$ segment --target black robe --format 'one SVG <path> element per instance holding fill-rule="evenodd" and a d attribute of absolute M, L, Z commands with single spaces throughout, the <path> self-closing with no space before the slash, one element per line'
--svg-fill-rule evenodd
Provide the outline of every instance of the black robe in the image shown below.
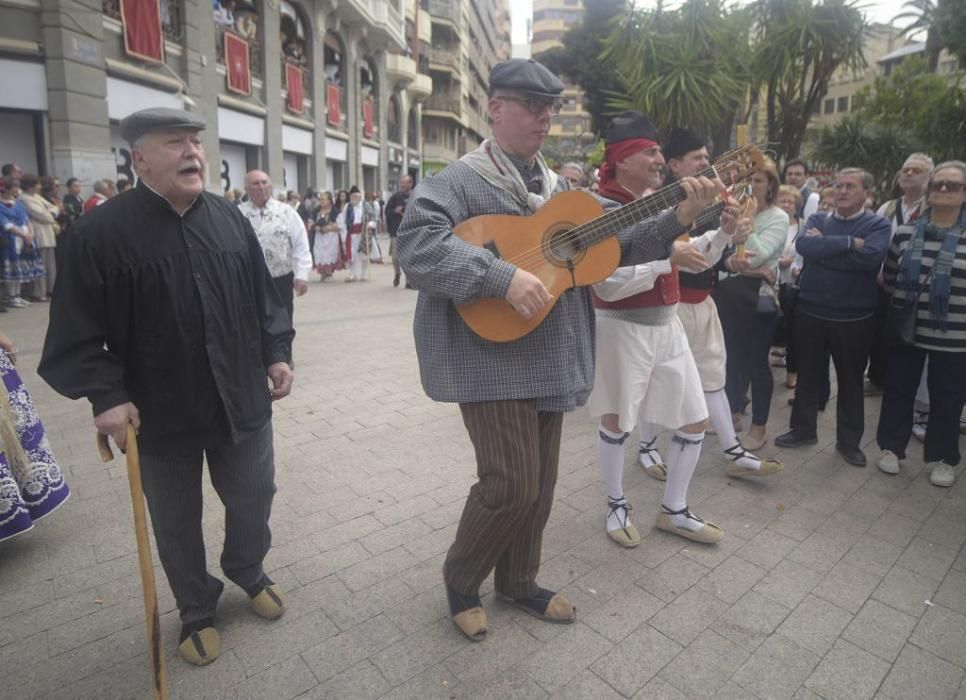
<path fill-rule="evenodd" d="M 231 202 L 204 192 L 182 216 L 142 181 L 132 190 L 119 195 L 79 219 L 73 227 L 52 300 L 49 325 L 38 373 L 58 392 L 70 398 L 89 398 L 95 415 L 131 400 L 141 414 L 140 447 L 147 454 L 175 454 L 242 440 L 258 431 L 272 417 L 266 367 L 290 358 L 293 329 L 264 262 L 262 251 L 251 225 Z"/>

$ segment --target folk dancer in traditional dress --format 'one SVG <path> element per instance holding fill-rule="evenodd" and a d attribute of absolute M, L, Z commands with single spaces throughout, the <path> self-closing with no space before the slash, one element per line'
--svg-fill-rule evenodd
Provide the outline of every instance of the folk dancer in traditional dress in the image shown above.
<path fill-rule="evenodd" d="M 764 476 L 774 474 L 783 468 L 782 462 L 772 459 L 763 459 L 744 448 L 736 435 L 725 390 L 726 376 L 726 357 L 724 336 L 715 303 L 710 296 L 715 277 L 714 267 L 727 249 L 727 238 L 717 236 L 707 237 L 703 232 L 691 230 L 692 243 L 704 253 L 707 268 L 698 272 L 683 269 L 679 270 L 680 302 L 677 306 L 677 314 L 683 326 L 700 379 L 711 425 L 717 434 L 724 457 L 728 460 L 727 473 L 731 476 Z M 685 129 L 674 129 L 671 133 L 663 151 L 668 173 L 667 184 L 703 171 L 709 167 L 709 155 L 705 142 Z M 639 462 L 649 475 L 661 481 L 666 480 L 667 468 L 664 460 L 655 446 L 657 429 L 642 418 L 639 422 Z M 735 264 L 747 266 L 752 263 L 747 260 Z"/>
<path fill-rule="evenodd" d="M 316 220 L 313 224 L 316 232 L 313 247 L 314 269 L 320 276 L 320 281 L 329 281 L 335 271 L 344 269 L 344 260 L 337 221 L 339 213 L 334 206 L 332 193 L 323 191 L 320 195 L 320 202 Z"/>
<path fill-rule="evenodd" d="M 611 276 L 593 287 L 598 347 L 594 386 L 587 403 L 591 416 L 600 417 L 597 448 L 607 499 L 606 531 L 609 537 L 625 548 L 640 545 L 640 535 L 630 518 L 631 505 L 623 492 L 624 443 L 638 421 L 649 426 L 661 424 L 674 430 L 662 505 L 656 521 L 656 527 L 699 542 L 714 543 L 723 537 L 721 528 L 694 515 L 687 506 L 687 490 L 699 458 L 708 415 L 700 379 L 677 309 L 680 297 L 678 271 L 682 267 L 700 272 L 709 265 L 702 250 L 712 248 L 718 251 L 731 242 L 737 226 L 738 207 L 731 207 L 722 214 L 722 227 L 699 238 L 700 244 L 676 241 L 669 259 L 618 268 Z M 663 160 L 658 133 L 645 114 L 629 110 L 612 120 L 606 135 L 605 161 L 600 170 L 600 196 L 615 206 L 628 204 L 661 186 Z"/>
<path fill-rule="evenodd" d="M 337 222 L 346 257 L 350 265 L 350 273 L 345 282 L 368 281 L 369 259 L 382 258 L 375 235 L 376 226 L 370 210 L 363 204 L 363 197 L 358 187 L 352 186 L 349 194 L 350 200 L 339 215 Z"/>
<path fill-rule="evenodd" d="M 484 247 L 473 246 L 453 234 L 455 225 L 483 214 L 528 216 L 569 185 L 549 170 L 539 150 L 561 105 L 562 81 L 534 60 L 512 59 L 496 65 L 490 73 L 488 112 L 492 122 L 492 138 L 435 176 L 425 180 L 415 189 L 396 237 L 402 268 L 419 289 L 414 328 L 423 387 L 433 400 L 459 403 L 463 420 L 475 449 L 479 481 L 471 488 L 454 541 L 446 557 L 443 573 L 453 623 L 471 640 L 481 641 L 488 627 L 478 590 L 494 568 L 496 596 L 545 622 L 573 623 L 577 609 L 567 597 L 537 585 L 543 531 L 550 513 L 557 474 L 563 414 L 585 403 L 594 378 L 594 315 L 589 288 L 580 287 L 561 295 L 542 323 L 525 336 L 511 342 L 493 343 L 475 334 L 457 312 L 457 306 L 480 298 L 505 299 L 524 319 L 530 319 L 552 301 L 541 279 Z M 711 201 L 720 184 L 704 178 L 681 181 L 687 198 L 674 209 L 617 233 L 624 264 L 641 263 L 668 256 L 673 241 Z"/>

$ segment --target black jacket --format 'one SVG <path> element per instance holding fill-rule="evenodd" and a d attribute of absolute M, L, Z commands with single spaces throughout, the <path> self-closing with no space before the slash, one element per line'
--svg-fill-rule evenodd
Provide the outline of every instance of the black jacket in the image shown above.
<path fill-rule="evenodd" d="M 50 322 L 38 373 L 58 392 L 70 398 L 89 398 L 95 415 L 131 400 L 141 415 L 140 445 L 143 451 L 158 454 L 243 440 L 264 426 L 272 412 L 265 367 L 288 359 L 294 332 L 265 265 L 261 248 L 250 224 L 233 204 L 204 192 L 182 218 L 166 201 L 140 181 L 135 189 L 117 196 L 78 220 L 73 228 L 51 305 Z"/>

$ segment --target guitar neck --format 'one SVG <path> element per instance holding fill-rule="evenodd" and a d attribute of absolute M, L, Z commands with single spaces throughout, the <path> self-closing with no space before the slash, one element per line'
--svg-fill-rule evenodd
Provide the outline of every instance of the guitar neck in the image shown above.
<path fill-rule="evenodd" d="M 631 203 L 612 210 L 602 216 L 575 229 L 571 232 L 578 236 L 582 246 L 593 245 L 615 235 L 621 230 L 642 222 L 676 205 L 686 198 L 686 193 L 677 181 Z M 713 166 L 697 174 L 713 179 L 718 176 Z"/>

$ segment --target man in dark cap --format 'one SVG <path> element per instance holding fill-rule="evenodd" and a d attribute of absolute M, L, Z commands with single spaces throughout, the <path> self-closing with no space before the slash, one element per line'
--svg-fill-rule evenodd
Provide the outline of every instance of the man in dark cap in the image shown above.
<path fill-rule="evenodd" d="M 680 295 L 677 314 L 686 335 L 700 378 L 710 422 L 716 432 L 730 476 L 768 476 L 783 469 L 782 463 L 772 459 L 762 459 L 744 448 L 737 437 L 725 391 L 726 356 L 723 332 L 715 303 L 710 296 L 715 277 L 714 265 L 728 252 L 730 244 L 743 242 L 749 232 L 744 231 L 727 237 L 718 226 L 718 217 L 707 215 L 720 209 L 720 205 L 702 215 L 699 226 L 691 227 L 691 243 L 703 252 L 708 266 L 701 270 L 680 268 L 678 272 Z M 663 148 L 668 173 L 666 184 L 708 170 L 710 163 L 706 140 L 683 128 L 671 129 Z M 655 444 L 657 427 L 642 418 L 639 425 L 639 461 L 649 475 L 660 480 L 666 479 L 667 467 Z M 734 260 L 740 266 L 748 266 L 748 260 Z"/>
<path fill-rule="evenodd" d="M 562 295 L 542 323 L 528 335 L 509 343 L 492 343 L 474 334 L 457 313 L 456 306 L 481 298 L 505 299 L 523 318 L 530 318 L 550 302 L 550 294 L 539 278 L 485 248 L 474 246 L 453 235 L 456 224 L 484 214 L 527 216 L 569 185 L 549 170 L 539 150 L 560 107 L 563 83 L 535 60 L 511 59 L 492 68 L 487 108 L 492 124 L 492 138 L 415 189 L 396 238 L 402 267 L 419 289 L 414 329 L 423 385 L 434 400 L 458 403 L 476 453 L 479 482 L 471 488 L 443 573 L 453 622 L 470 640 L 479 641 L 486 635 L 486 620 L 478 588 L 494 568 L 496 595 L 544 621 L 566 623 L 575 621 L 576 608 L 565 596 L 537 585 L 543 531 L 551 509 L 557 472 L 563 413 L 584 404 L 593 382 L 594 350 L 593 312 L 589 290 L 581 287 Z M 688 198 L 676 208 L 618 234 L 625 265 L 667 257 L 671 243 L 711 201 L 717 186 L 707 179 L 681 181 Z"/>
<path fill-rule="evenodd" d="M 687 489 L 699 459 L 708 417 L 700 380 L 677 310 L 681 296 L 678 281 L 679 268 L 700 272 L 714 263 L 705 257 L 709 249 L 719 251 L 731 241 L 737 227 L 737 207 L 730 207 L 722 216 L 722 228 L 690 241 L 676 241 L 669 259 L 617 268 L 611 276 L 593 286 L 598 348 L 594 387 L 588 399 L 589 414 L 600 417 L 597 450 L 607 497 L 606 533 L 624 548 L 640 545 L 640 534 L 629 518 L 631 507 L 623 492 L 624 442 L 636 425 L 641 424 L 641 460 L 648 472 L 667 482 L 656 527 L 696 541 L 713 544 L 723 537 L 721 528 L 694 515 L 688 508 Z M 663 158 L 656 128 L 644 114 L 630 110 L 615 118 L 607 130 L 605 157 L 601 170 L 600 196 L 619 206 L 628 204 L 661 187 Z M 669 464 L 645 462 L 654 451 L 655 423 L 674 430 Z"/>
<path fill-rule="evenodd" d="M 275 486 L 270 402 L 288 395 L 294 377 L 287 363 L 294 332 L 271 278 L 253 228 L 233 204 L 204 191 L 207 164 L 199 133 L 206 125 L 200 117 L 177 109 L 148 109 L 130 115 L 121 122 L 122 135 L 130 142 L 138 185 L 77 220 L 51 307 L 50 323 L 38 373 L 56 390 L 71 399 L 85 397 L 92 403 L 95 427 L 124 449 L 128 424 L 139 431 L 142 479 L 161 560 L 182 618 L 179 652 L 189 663 L 204 665 L 220 654 L 220 638 L 214 626 L 215 607 L 224 583 L 208 574 L 202 532 L 202 462 L 206 458 L 211 481 L 226 509 L 224 546 L 220 564 L 226 576 L 246 591 L 257 614 L 274 620 L 284 612 L 284 597 L 262 569 L 272 539 L 268 523 Z"/>

